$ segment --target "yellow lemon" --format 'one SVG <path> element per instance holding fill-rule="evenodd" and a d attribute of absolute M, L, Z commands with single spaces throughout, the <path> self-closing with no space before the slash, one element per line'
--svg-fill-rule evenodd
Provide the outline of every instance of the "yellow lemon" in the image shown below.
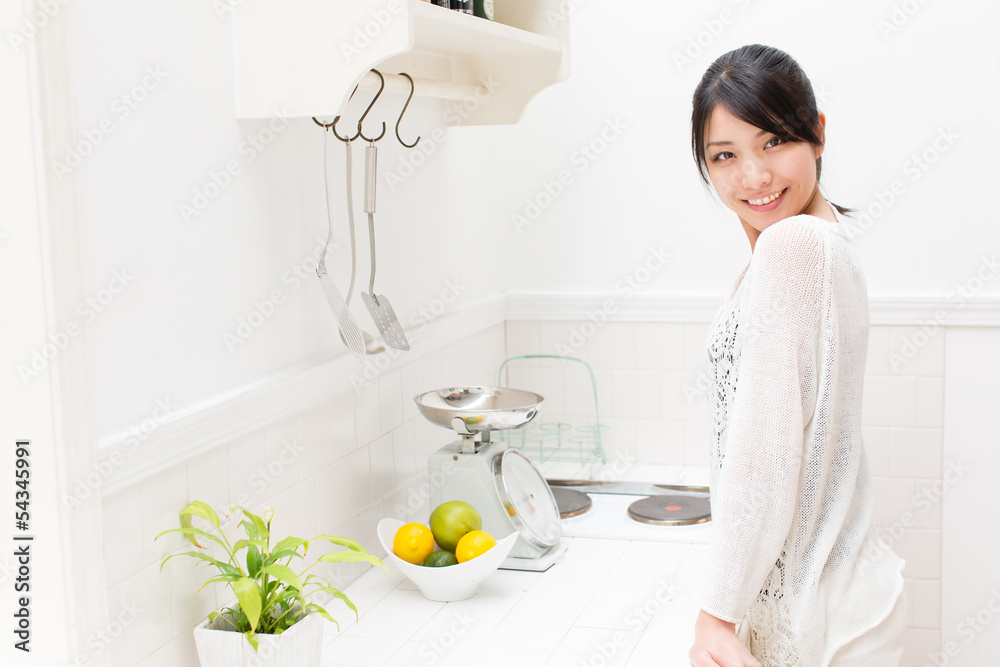
<path fill-rule="evenodd" d="M 496 540 L 488 533 L 481 530 L 466 533 L 459 541 L 454 552 L 459 564 L 481 555 L 496 545 Z"/>
<path fill-rule="evenodd" d="M 395 534 L 393 542 L 393 550 L 396 556 L 403 560 L 413 564 L 421 565 L 424 561 L 434 550 L 434 540 L 432 532 L 428 527 L 416 522 L 411 522 L 400 527 Z"/>

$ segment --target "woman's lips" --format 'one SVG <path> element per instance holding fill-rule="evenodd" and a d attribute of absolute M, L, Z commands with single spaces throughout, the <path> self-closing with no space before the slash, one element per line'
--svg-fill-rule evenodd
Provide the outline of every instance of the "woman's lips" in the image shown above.
<path fill-rule="evenodd" d="M 764 212 L 772 210 L 778 206 L 783 199 L 783 195 L 787 192 L 787 188 L 778 192 L 759 199 L 747 200 L 742 200 L 749 207 L 753 210 L 759 212 Z M 760 204 L 750 203 L 753 202 L 765 202 Z"/>

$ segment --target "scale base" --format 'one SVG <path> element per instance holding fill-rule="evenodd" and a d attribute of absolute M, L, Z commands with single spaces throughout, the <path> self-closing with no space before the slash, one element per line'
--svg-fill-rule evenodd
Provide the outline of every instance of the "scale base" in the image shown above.
<path fill-rule="evenodd" d="M 560 538 L 558 543 L 552 547 L 542 555 L 536 558 L 529 558 L 509 557 L 500 563 L 499 569 L 523 571 L 531 571 L 542 572 L 547 570 L 553 565 L 563 560 L 566 554 L 570 540 L 569 538 Z"/>

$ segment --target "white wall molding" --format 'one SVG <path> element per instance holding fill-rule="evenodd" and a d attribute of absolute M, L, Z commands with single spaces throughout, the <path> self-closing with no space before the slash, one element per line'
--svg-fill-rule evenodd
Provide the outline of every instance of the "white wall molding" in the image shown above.
<path fill-rule="evenodd" d="M 361 367 L 347 352 L 276 375 L 174 414 L 138 445 L 124 435 L 104 436 L 100 441 L 101 459 L 112 463 L 112 471 L 102 486 L 102 496 L 109 496 L 247 433 L 379 377 L 384 373 L 505 320 L 552 321 L 582 321 L 606 315 L 608 321 L 631 322 L 710 322 L 719 306 L 722 296 L 704 295 L 680 296 L 638 295 L 625 299 L 613 294 L 517 293 L 488 298 L 442 316 L 419 331 L 408 331 L 412 347 L 411 353 L 392 352 L 370 358 L 370 364 Z M 874 325 L 925 325 L 936 321 L 947 326 L 1000 326 L 1000 299 L 984 299 L 957 305 L 944 298 L 902 297 L 872 297 L 871 320 Z"/>
<path fill-rule="evenodd" d="M 706 323 L 712 320 L 723 300 L 722 295 L 636 295 L 624 298 L 613 293 L 565 294 L 541 293 L 517 293 L 507 295 L 507 319 L 534 321 L 583 321 L 597 317 L 606 317 L 608 321 L 625 322 L 687 322 Z M 923 325 L 934 322 L 948 326 L 1000 326 L 1000 297 L 972 299 L 959 304 L 943 296 L 922 297 L 904 296 L 871 296 L 870 301 L 870 316 L 872 325 Z"/>
<path fill-rule="evenodd" d="M 333 357 L 275 375 L 198 405 L 177 412 L 161 423 L 140 443 L 126 433 L 103 437 L 99 440 L 101 459 L 110 471 L 101 487 L 101 496 L 109 496 L 192 459 L 245 433 L 250 432 L 344 392 L 355 391 L 384 373 L 504 321 L 506 297 L 499 295 L 469 305 L 440 317 L 422 329 L 406 331 L 411 345 L 411 352 L 391 351 L 369 358 L 370 364 L 362 366 L 345 349 Z"/>

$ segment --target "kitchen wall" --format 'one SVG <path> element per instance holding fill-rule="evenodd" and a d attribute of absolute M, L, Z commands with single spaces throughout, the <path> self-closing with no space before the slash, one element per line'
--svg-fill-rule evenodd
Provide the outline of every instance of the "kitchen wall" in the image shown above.
<path fill-rule="evenodd" d="M 876 325 L 871 328 L 865 383 L 864 438 L 875 490 L 875 521 L 882 539 L 905 560 L 908 624 L 904 665 L 922 666 L 928 655 L 941 651 L 942 509 L 947 487 L 942 486 L 944 467 L 956 465 L 954 456 L 944 463 L 943 440 L 946 365 L 945 348 L 948 334 L 941 328 L 929 335 L 925 327 Z M 611 426 L 605 440 L 610 460 L 704 467 L 708 461 L 707 406 L 699 376 L 703 371 L 704 343 L 709 323 L 613 322 L 601 325 L 585 322 L 511 321 L 506 324 L 509 354 L 565 354 L 571 344 L 574 353 L 593 367 L 598 382 L 601 422 Z M 581 423 L 592 417 L 588 378 L 575 365 L 547 360 L 517 361 L 519 372 L 511 374 L 511 385 L 533 389 L 556 401 L 547 403 L 542 419 L 557 419 L 548 412 L 554 410 L 570 423 Z M 866 552 L 873 558 L 882 557 L 881 545 L 867 545 Z M 946 475 L 950 486 L 956 482 L 954 469 Z M 962 402 L 966 398 L 957 393 L 952 400 Z"/>
<path fill-rule="evenodd" d="M 925 4 L 894 27 L 893 2 L 813 3 L 786 11 L 744 0 L 711 4 L 648 3 L 635 13 L 610 2 L 576 2 L 562 20 L 571 21 L 571 78 L 532 99 L 517 126 L 448 129 L 443 142 L 430 139 L 449 107 L 416 98 L 400 132 L 425 139 L 411 152 L 392 141 L 381 141 L 378 212 L 379 289 L 390 298 L 403 323 L 411 323 L 456 280 L 465 287 L 449 310 L 506 292 L 611 293 L 654 251 L 670 256 L 638 289 L 639 294 L 712 297 L 723 292 L 747 256 L 746 242 L 730 215 L 702 186 L 690 158 L 688 124 L 691 91 L 714 56 L 745 42 L 768 42 L 791 51 L 810 74 L 829 123 L 823 180 L 832 199 L 860 211 L 858 243 L 873 295 L 944 297 L 973 278 L 1000 240 L 983 198 L 942 196 L 938 193 L 989 191 L 988 172 L 964 168 L 979 152 L 977 128 L 988 126 L 987 105 L 976 103 L 981 77 L 977 63 L 997 61 L 977 32 L 992 22 L 979 12 L 1000 12 L 988 3 Z M 316 281 L 306 279 L 325 233 L 321 131 L 309 118 L 234 121 L 230 19 L 239 6 L 191 1 L 156 5 L 97 0 L 69 7 L 78 143 L 49 156 L 58 184 L 80 179 L 86 292 L 98 305 L 78 312 L 76 324 L 89 326 L 97 428 L 103 445 L 113 444 L 166 400 L 192 412 L 275 373 L 324 359 L 340 350 Z M 344 146 L 334 142 L 330 176 L 338 247 L 331 256 L 333 275 L 346 290 L 349 254 L 344 213 Z M 386 96 L 368 119 L 388 123 L 390 138 L 401 98 Z M 1000 284 L 988 279 L 973 286 L 978 297 L 1000 295 Z M 344 118 L 357 118 L 368 96 L 359 94 Z M 361 194 L 361 147 L 357 147 L 355 192 Z M 360 284 L 368 271 L 361 228 Z M 936 50 L 948 30 L 965 36 Z M 945 254 L 939 250 L 958 237 L 962 242 Z"/>
<path fill-rule="evenodd" d="M 614 2 L 570 2 L 572 77 L 533 99 L 516 127 L 450 129 L 442 144 L 425 139 L 443 122 L 442 105 L 418 99 L 408 112 L 408 126 L 425 137 L 421 161 L 391 142 L 380 147 L 379 284 L 407 325 L 434 329 L 487 303 L 506 302 L 510 317 L 454 342 L 419 345 L 359 394 L 339 382 L 283 408 L 264 424 L 232 420 L 202 442 L 193 458 L 102 486 L 109 616 L 143 608 L 109 649 L 117 664 L 191 664 L 189 628 L 222 599 L 193 597 L 193 574 L 178 562 L 156 574 L 158 557 L 177 545 L 151 543 L 190 497 L 225 505 L 249 494 L 251 507 L 270 505 L 293 532 L 341 531 L 374 544 L 371 527 L 413 484 L 426 453 L 449 437 L 414 418 L 408 396 L 446 382 L 490 381 L 503 355 L 549 350 L 563 340 L 595 365 L 612 450 L 645 462 L 703 464 L 697 376 L 692 365 L 708 320 L 702 305 L 717 300 L 746 260 L 748 248 L 733 218 L 699 183 L 689 156 L 687 119 L 691 92 L 711 58 L 742 43 L 764 41 L 789 50 L 810 73 L 829 123 L 823 178 L 831 199 L 860 209 L 857 242 L 874 300 L 908 314 L 873 327 L 866 400 L 867 442 L 878 489 L 877 521 L 908 561 L 910 659 L 940 647 L 941 518 L 939 501 L 923 512 L 912 496 L 943 478 L 941 450 L 946 328 L 1000 295 L 989 264 L 1000 238 L 985 196 L 992 186 L 990 172 L 966 167 L 985 153 L 980 129 L 990 126 L 981 73 L 998 65 L 987 31 L 1000 10 L 986 3 L 841 3 L 759 3 L 738 0 L 706 4 L 651 3 L 625 11 Z M 180 2 L 155 5 L 99 0 L 66 7 L 72 31 L 77 142 L 47 157 L 54 183 L 80 183 L 86 292 L 93 301 L 73 322 L 88 328 L 97 439 L 107 452 L 135 444 L 142 456 L 156 454 L 175 424 L 188 424 L 278 377 L 331 362 L 342 349 L 315 280 L 307 280 L 325 229 L 321 131 L 308 119 L 235 122 L 233 118 L 230 16 L 237 3 Z M 592 321 L 579 295 L 631 304 L 698 302 L 695 317 L 617 319 L 576 349 L 571 325 Z M 541 363 L 514 376 L 544 392 L 571 377 Z M 518 295 L 571 303 L 555 318 L 510 307 Z M 344 289 L 349 256 L 342 214 L 331 262 Z M 343 209 L 343 148 L 337 143 L 330 163 L 335 211 Z M 369 117 L 392 124 L 401 98 Z M 907 512 L 916 515 L 897 540 L 891 531 Z M 890 361 L 904 349 L 917 349 L 901 365 Z"/>
<path fill-rule="evenodd" d="M 224 588 L 215 586 L 196 595 L 208 572 L 183 558 L 172 559 L 160 572 L 161 558 L 174 552 L 190 550 L 186 542 L 171 534 L 155 541 L 156 534 L 178 525 L 178 512 L 193 499 L 204 500 L 222 512 L 238 503 L 261 513 L 267 506 L 276 512 L 271 528 L 278 536 L 332 534 L 353 537 L 374 553 L 383 555 L 374 531 L 378 521 L 385 516 L 425 521 L 430 510 L 425 486 L 428 453 L 455 439 L 453 434 L 420 417 L 411 398 L 427 387 L 491 382 L 504 354 L 504 325 L 496 324 L 436 351 L 411 359 L 356 389 L 349 386 L 262 427 L 245 433 L 235 424 L 231 438 L 208 448 L 198 457 L 103 498 L 103 527 L 109 618 L 122 621 L 119 635 L 107 642 L 97 639 L 89 647 L 91 659 L 109 650 L 114 666 L 172 667 L 197 664 L 191 628 L 230 600 Z M 364 564 L 344 564 L 324 571 L 343 587 L 368 568 Z M 346 618 L 351 612 L 338 601 L 328 607 L 335 618 Z M 324 553 L 321 543 L 312 543 L 310 553 Z"/>
<path fill-rule="evenodd" d="M 229 600 L 221 587 L 195 595 L 205 571 L 177 558 L 160 573 L 159 560 L 186 545 L 170 536 L 154 542 L 156 534 L 176 525 L 178 511 L 192 499 L 201 499 L 220 509 L 234 504 L 275 509 L 275 531 L 303 536 L 325 533 L 349 535 L 380 554 L 373 527 L 384 515 L 418 520 L 430 511 L 423 492 L 427 454 L 455 437 L 418 416 L 410 398 L 424 388 L 477 382 L 492 383 L 503 358 L 524 354 L 560 354 L 575 332 L 587 331 L 586 322 L 508 321 L 380 374 L 358 391 L 349 387 L 246 434 L 234 424 L 233 437 L 186 462 L 103 498 L 105 560 L 110 618 L 141 610 L 108 647 L 116 665 L 194 665 L 192 626 Z M 905 559 L 908 608 L 907 665 L 923 665 L 922 658 L 941 649 L 942 457 L 946 332 L 930 337 L 918 354 L 901 364 L 897 351 L 920 334 L 920 327 L 876 326 L 872 329 L 866 378 L 865 439 L 876 491 L 876 522 L 885 541 Z M 611 323 L 597 328 L 574 352 L 595 369 L 602 423 L 610 427 L 605 439 L 610 470 L 624 462 L 700 466 L 706 463 L 705 405 L 698 378 L 707 323 Z M 547 360 L 511 361 L 510 384 L 540 392 L 548 398 L 543 420 L 565 419 L 582 424 L 590 418 L 589 383 L 578 368 Z M 328 572 L 340 586 L 348 584 L 364 567 L 342 566 Z"/>

